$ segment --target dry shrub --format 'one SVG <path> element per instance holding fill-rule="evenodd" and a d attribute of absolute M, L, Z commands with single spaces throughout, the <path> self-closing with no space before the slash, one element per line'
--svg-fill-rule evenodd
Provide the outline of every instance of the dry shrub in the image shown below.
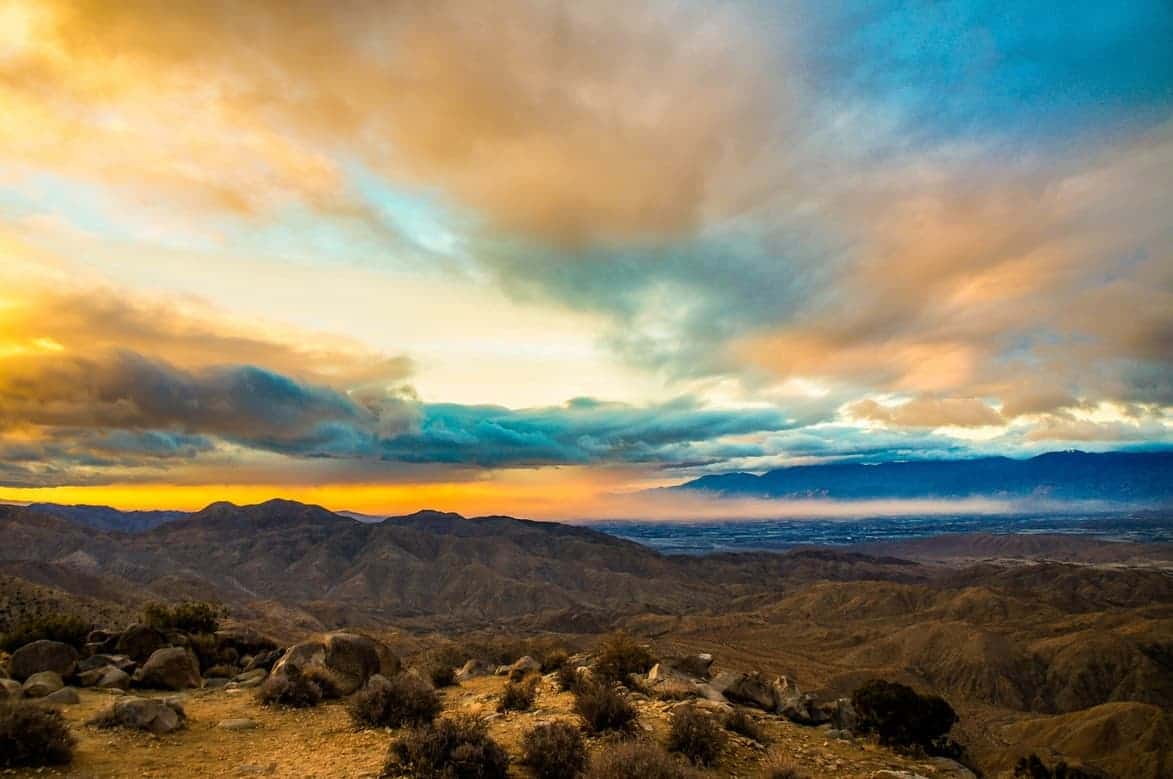
<path fill-rule="evenodd" d="M 441 702 L 437 693 L 422 680 L 411 674 L 401 673 L 390 679 L 379 676 L 372 677 L 366 686 L 352 697 L 349 704 L 349 711 L 354 722 L 361 726 L 386 727 L 399 728 L 407 725 L 418 726 L 432 722 L 441 710 Z"/>
<path fill-rule="evenodd" d="M 519 681 L 506 683 L 498 707 L 499 711 L 524 711 L 530 709 L 536 696 L 539 677 L 535 676 L 529 676 Z"/>
<path fill-rule="evenodd" d="M 456 682 L 455 676 L 456 670 L 454 666 L 446 662 L 440 661 L 434 661 L 427 667 L 427 673 L 434 686 L 438 688 L 453 686 Z"/>
<path fill-rule="evenodd" d="M 507 779 L 508 756 L 498 743 L 489 737 L 484 723 L 472 717 L 464 716 L 443 719 L 412 730 L 400 737 L 393 745 L 383 774 L 390 776 L 404 776 L 434 779 Z"/>
<path fill-rule="evenodd" d="M 699 766 L 711 766 L 717 763 L 727 740 L 726 733 L 714 717 L 693 706 L 686 706 L 676 710 L 671 717 L 668 741 L 668 749 L 673 752 L 680 753 Z"/>
<path fill-rule="evenodd" d="M 808 775 L 803 773 L 789 761 L 776 757 L 769 760 L 764 766 L 759 779 L 809 779 Z"/>
<path fill-rule="evenodd" d="M 566 650 L 559 648 L 553 648 L 539 654 L 535 658 L 541 663 L 541 670 L 543 674 L 551 673 L 560 669 L 569 660 L 569 655 Z"/>
<path fill-rule="evenodd" d="M 0 637 L 0 651 L 11 652 L 29 643 L 39 640 L 50 640 L 68 644 L 79 649 L 84 647 L 86 639 L 92 627 L 90 622 L 73 614 L 54 613 L 42 615 L 25 620 Z"/>
<path fill-rule="evenodd" d="M 656 663 L 655 659 L 647 648 L 622 632 L 611 635 L 602 640 L 596 649 L 595 660 L 592 670 L 596 677 L 604 681 L 626 683 L 629 674 L 644 674 Z"/>
<path fill-rule="evenodd" d="M 312 676 L 301 671 L 298 667 L 289 665 L 280 672 L 269 676 L 258 689 L 258 700 L 264 705 L 275 705 L 296 708 L 306 708 L 315 706 L 324 698 L 322 689 Z"/>
<path fill-rule="evenodd" d="M 580 679 L 576 666 L 566 661 L 558 668 L 556 676 L 556 681 L 560 690 L 570 692 L 575 691 L 579 685 Z"/>
<path fill-rule="evenodd" d="M 559 721 L 539 725 L 527 732 L 523 739 L 522 748 L 522 762 L 527 765 L 537 779 L 564 779 L 578 775 L 586 765 L 587 754 L 585 744 L 580 730 L 571 723 Z"/>
<path fill-rule="evenodd" d="M 613 731 L 625 732 L 631 729 L 637 720 L 638 713 L 623 695 L 610 686 L 597 683 L 587 683 L 579 686 L 575 693 L 574 709 L 582 718 L 587 729 L 594 733 Z"/>
<path fill-rule="evenodd" d="M 0 766 L 7 768 L 22 767 L 34 767 L 67 764 L 72 760 L 75 741 L 61 712 L 51 708 L 30 703 L 2 703 L 0 707 Z"/>
<path fill-rule="evenodd" d="M 628 742 L 602 750 L 594 756 L 583 779 L 690 779 L 695 775 L 678 763 L 661 747 L 655 744 L 644 742 Z"/>

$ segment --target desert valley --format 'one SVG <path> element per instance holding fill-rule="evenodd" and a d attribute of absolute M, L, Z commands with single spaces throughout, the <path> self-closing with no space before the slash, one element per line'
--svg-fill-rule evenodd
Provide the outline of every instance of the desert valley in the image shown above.
<path fill-rule="evenodd" d="M 710 764 L 694 768 L 716 775 L 755 776 L 780 759 L 801 777 L 1010 776 L 1021 759 L 1034 755 L 1050 768 L 1061 762 L 1096 776 L 1162 778 L 1171 768 L 1169 707 L 1173 706 L 1173 545 L 1114 543 L 1057 535 L 943 537 L 858 551 L 806 548 L 781 554 L 753 553 L 674 557 L 585 528 L 500 517 L 472 518 L 429 511 L 365 524 L 311 505 L 275 501 L 246 507 L 223 503 L 142 530 L 128 515 L 125 531 L 93 528 L 64 509 L 7 507 L 2 512 L 2 630 L 10 631 L 48 615 L 74 615 L 99 632 L 84 638 L 65 684 L 80 688 L 80 702 L 59 706 L 80 742 L 71 771 L 80 776 L 169 776 L 180 764 L 225 775 L 378 776 L 400 728 L 364 728 L 350 722 L 340 701 L 300 710 L 260 704 L 254 688 L 283 653 L 317 636 L 353 631 L 381 642 L 395 666 L 428 679 L 438 662 L 454 677 L 439 689 L 444 711 L 486 715 L 489 732 L 510 754 L 510 775 L 529 776 L 521 755 L 525 731 L 556 720 L 582 726 L 573 695 L 558 683 L 559 666 L 571 658 L 589 670 L 601 645 L 621 634 L 650 655 L 614 681 L 638 712 L 638 728 L 623 737 L 664 743 L 675 709 L 695 706 L 714 719 L 743 711 L 760 731 L 757 739 L 731 732 Z M 840 710 L 859 688 L 877 678 L 943 697 L 956 711 L 951 758 L 881 745 Z M 128 630 L 152 603 L 191 600 L 222 603 L 229 613 L 207 650 L 181 649 L 195 659 L 190 678 L 172 685 L 140 679 L 155 648 L 190 645 L 193 636 L 159 637 L 134 653 Z M 182 697 L 186 728 L 159 736 L 101 729 L 85 723 L 121 699 L 77 669 L 103 667 L 86 653 L 131 672 L 116 694 Z M 496 712 L 510 669 L 518 663 L 533 675 L 537 699 L 519 711 Z M 590 752 L 608 753 L 617 735 L 588 738 Z M 369 682 L 361 674 L 344 689 L 351 696 Z"/>

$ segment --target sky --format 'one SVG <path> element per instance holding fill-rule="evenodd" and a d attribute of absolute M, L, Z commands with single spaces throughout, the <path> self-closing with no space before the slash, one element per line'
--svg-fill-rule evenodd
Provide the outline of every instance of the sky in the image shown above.
<path fill-rule="evenodd" d="M 818 462 L 899 460 L 1168 447 L 1173 441 L 1173 7 L 1167 2 L 925 2 L 468 0 L 206 0 L 0 0 L 0 500 L 102 503 L 128 508 L 197 508 L 218 499 L 251 502 L 277 496 L 370 513 L 436 509 L 542 517 L 705 514 L 704 506 L 642 506 L 644 491 L 712 473 Z"/>

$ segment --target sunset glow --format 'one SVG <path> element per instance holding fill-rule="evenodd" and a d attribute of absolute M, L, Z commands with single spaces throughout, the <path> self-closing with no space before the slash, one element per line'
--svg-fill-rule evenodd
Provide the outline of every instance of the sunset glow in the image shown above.
<path fill-rule="evenodd" d="M 635 495 L 707 474 L 801 463 L 1035 454 L 1056 449 L 1154 449 L 1173 444 L 1173 32 L 1168 2 L 1078 3 L 1059 14 L 1045 4 L 870 4 L 856 14 L 812 4 L 510 0 L 496 3 L 228 2 L 0 0 L 0 499 L 193 510 L 216 500 L 255 502 L 278 496 L 372 514 L 434 509 L 568 519 L 627 513 L 707 516 L 699 503 L 656 509 Z"/>

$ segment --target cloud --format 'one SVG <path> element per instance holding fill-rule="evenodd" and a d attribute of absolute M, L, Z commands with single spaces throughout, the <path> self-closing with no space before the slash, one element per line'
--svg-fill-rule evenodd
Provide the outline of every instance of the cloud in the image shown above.
<path fill-rule="evenodd" d="M 783 429 L 792 424 L 775 409 L 709 409 L 685 398 L 645 407 L 583 399 L 548 408 L 512 410 L 500 407 L 423 404 L 419 424 L 415 430 L 383 440 L 379 452 L 384 459 L 411 462 L 440 462 L 491 467 L 605 463 L 677 464 L 697 458 L 721 457 L 726 437 Z"/>
<path fill-rule="evenodd" d="M 918 398 L 895 405 L 883 405 L 871 399 L 865 399 L 849 405 L 846 410 L 847 416 L 856 419 L 879 422 L 900 427 L 924 427 L 933 428 L 949 426 L 964 427 L 977 427 L 1003 424 L 1006 420 L 998 411 L 979 399 L 973 398 Z"/>
<path fill-rule="evenodd" d="M 560 243 L 602 237 L 645 237 L 690 232 L 711 216 L 739 209 L 756 156 L 768 136 L 775 88 L 766 77 L 771 59 L 755 27 L 732 5 L 662 2 L 634 6 L 614 0 L 588 4 L 510 0 L 487 7 L 472 2 L 383 3 L 366 0 L 233 3 L 225 0 L 194 4 L 144 0 L 71 2 L 32 5 L 30 33 L 4 65 L 6 102 L 14 107 L 0 134 L 23 161 L 68 169 L 131 190 L 163 190 L 180 202 L 248 217 L 271 214 L 298 202 L 335 215 L 378 220 L 364 199 L 349 186 L 342 159 L 354 160 L 400 184 L 442 189 L 455 203 L 474 209 L 496 225 L 533 232 Z M 113 147 L 134 151 L 130 160 L 105 157 Z"/>

